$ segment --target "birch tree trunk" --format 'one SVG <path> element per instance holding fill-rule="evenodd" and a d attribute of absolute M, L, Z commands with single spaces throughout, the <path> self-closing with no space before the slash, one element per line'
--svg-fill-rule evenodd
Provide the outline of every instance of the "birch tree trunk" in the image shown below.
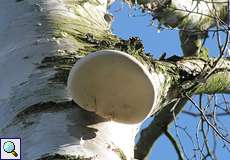
<path fill-rule="evenodd" d="M 1 95 L 0 112 L 0 133 L 1 137 L 21 137 L 22 141 L 22 159 L 26 160 L 41 159 L 60 159 L 75 156 L 75 159 L 102 159 L 106 160 L 111 159 L 115 160 L 128 159 L 133 156 L 133 141 L 136 130 L 136 125 L 128 125 L 112 122 L 104 119 L 92 113 L 85 111 L 72 102 L 66 91 L 66 80 L 68 76 L 69 69 L 76 60 L 88 52 L 94 51 L 111 43 L 119 40 L 110 33 L 110 22 L 105 20 L 107 6 L 108 2 L 104 0 L 77 1 L 73 0 L 26 0 L 22 1 L 8 0 L 1 0 L 0 5 L 0 72 L 1 77 L 0 82 Z M 98 44 L 101 40 L 102 45 Z"/>
<path fill-rule="evenodd" d="M 66 86 L 66 82 L 69 71 L 76 61 L 91 52 L 103 49 L 112 49 L 124 51 L 132 55 L 142 62 L 150 67 L 150 72 L 154 73 L 153 79 L 156 84 L 156 96 L 155 109 L 153 114 L 157 114 L 157 120 L 148 132 L 152 132 L 150 141 L 144 131 L 141 138 L 136 145 L 135 152 L 136 158 L 145 156 L 149 146 L 163 133 L 162 125 L 167 126 L 172 120 L 172 116 L 168 114 L 180 95 L 181 89 L 189 89 L 203 72 L 200 68 L 206 68 L 208 64 L 212 64 L 214 60 L 210 59 L 207 61 L 195 58 L 186 59 L 157 61 L 143 54 L 143 47 L 139 40 L 134 38 L 125 41 L 113 35 L 110 30 L 111 17 L 107 12 L 107 8 L 111 1 L 103 0 L 14 0 L 1 0 L 0 5 L 0 88 L 0 133 L 1 137 L 22 137 L 22 159 L 26 160 L 41 159 L 77 159 L 122 160 L 134 158 L 134 138 L 139 124 L 123 124 L 114 122 L 103 118 L 92 112 L 85 111 L 73 102 L 67 93 Z M 196 89 L 195 93 L 199 93 L 230 92 L 230 63 L 229 59 L 223 59 L 219 65 L 217 65 L 218 70 Z M 180 106 L 177 110 L 179 112 L 186 100 L 181 98 L 179 102 Z M 148 147 L 143 150 L 137 146 L 142 146 L 145 141 Z M 216 81 L 218 77 L 218 86 Z"/>

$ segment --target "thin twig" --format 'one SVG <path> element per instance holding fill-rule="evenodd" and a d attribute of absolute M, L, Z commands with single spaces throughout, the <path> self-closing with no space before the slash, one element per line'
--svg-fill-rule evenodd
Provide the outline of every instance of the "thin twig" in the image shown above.
<path fill-rule="evenodd" d="M 182 153 L 181 148 L 179 144 L 173 136 L 167 129 L 164 133 L 166 136 L 170 141 L 174 147 L 177 153 L 179 160 L 184 160 L 184 157 Z"/>
<path fill-rule="evenodd" d="M 187 97 L 199 111 L 202 115 L 202 116 L 207 123 L 215 132 L 218 136 L 226 142 L 230 144 L 230 141 L 221 134 L 217 129 L 208 119 L 203 112 L 195 102 L 185 93 L 186 99 Z"/>

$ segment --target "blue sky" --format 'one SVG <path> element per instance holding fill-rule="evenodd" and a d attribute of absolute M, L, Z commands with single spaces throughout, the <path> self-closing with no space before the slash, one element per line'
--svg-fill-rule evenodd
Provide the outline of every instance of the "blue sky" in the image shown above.
<path fill-rule="evenodd" d="M 162 52 L 166 52 L 168 56 L 175 54 L 181 55 L 181 52 L 179 40 L 178 31 L 174 30 L 164 29 L 158 32 L 157 25 L 157 21 L 154 21 L 154 24 L 152 24 L 151 16 L 145 13 L 143 13 L 137 8 L 131 8 L 120 0 L 118 0 L 110 7 L 110 11 L 114 17 L 114 20 L 112 28 L 113 33 L 127 40 L 131 36 L 136 36 L 140 37 L 145 47 L 145 52 L 151 52 L 156 59 Z M 218 50 L 216 44 L 215 38 L 212 39 L 212 33 L 209 33 L 210 38 L 206 40 L 206 44 L 210 51 L 211 55 L 216 56 Z"/>
<path fill-rule="evenodd" d="M 165 29 L 158 32 L 157 27 L 157 22 L 154 22 L 155 26 L 151 24 L 151 16 L 147 15 L 139 10 L 134 8 L 130 9 L 129 6 L 121 2 L 121 0 L 117 0 L 110 8 L 110 11 L 114 17 L 114 21 L 112 27 L 113 33 L 125 39 L 134 36 L 138 36 L 142 41 L 144 45 L 146 52 L 151 52 L 154 58 L 158 58 L 162 52 L 166 52 L 168 57 L 174 54 L 181 56 L 180 42 L 179 40 L 178 31 L 174 30 L 169 30 Z M 163 135 L 156 143 L 152 152 L 151 156 L 151 160 L 178 160 L 177 156 L 170 142 Z M 181 125 L 179 126 L 185 127 L 188 132 L 195 136 L 196 128 L 199 119 L 183 114 L 179 116 L 177 123 Z M 180 132 L 179 134 L 185 150 L 187 154 L 191 157 L 192 153 L 192 144 L 184 132 Z M 215 56 L 219 53 L 216 45 L 216 40 L 211 38 L 213 33 L 209 33 L 210 38 L 206 40 L 206 45 L 209 49 L 210 55 Z M 223 143 L 218 143 L 218 148 L 217 152 L 220 160 L 230 160 L 230 153 L 226 152 L 223 148 Z M 192 108 L 192 110 L 196 111 L 195 107 L 188 103 L 185 108 Z M 225 118 L 221 120 L 223 120 L 229 124 L 230 123 L 229 118 Z M 171 132 L 175 134 L 174 124 L 172 124 Z M 222 100 L 221 96 L 217 96 L 217 100 L 218 99 Z M 203 103 L 207 103 L 207 100 L 204 100 Z M 230 99 L 230 96 L 227 96 L 227 99 Z M 211 134 L 207 137 L 211 138 Z M 197 97 L 194 98 L 197 99 Z"/>

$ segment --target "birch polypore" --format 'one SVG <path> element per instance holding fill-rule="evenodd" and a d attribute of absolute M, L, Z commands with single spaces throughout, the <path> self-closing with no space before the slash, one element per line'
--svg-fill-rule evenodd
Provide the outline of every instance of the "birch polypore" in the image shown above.
<path fill-rule="evenodd" d="M 99 115 L 112 120 L 125 123 L 138 123 L 145 119 L 148 115 L 152 113 L 152 109 L 155 97 L 154 84 L 151 79 L 151 75 L 146 64 L 146 67 L 134 57 L 124 52 L 113 50 L 103 50 L 97 52 L 91 53 L 77 62 L 72 69 L 69 75 L 68 82 L 68 90 L 73 100 L 86 110 L 95 112 Z"/>

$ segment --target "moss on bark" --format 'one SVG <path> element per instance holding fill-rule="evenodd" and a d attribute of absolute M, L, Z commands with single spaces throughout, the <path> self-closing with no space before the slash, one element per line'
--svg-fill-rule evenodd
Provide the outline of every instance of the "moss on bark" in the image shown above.
<path fill-rule="evenodd" d="M 53 154 L 55 155 L 47 155 L 41 156 L 43 157 L 36 160 L 93 160 L 94 158 L 92 157 L 86 158 L 82 156 L 65 155 L 57 154 Z"/>

